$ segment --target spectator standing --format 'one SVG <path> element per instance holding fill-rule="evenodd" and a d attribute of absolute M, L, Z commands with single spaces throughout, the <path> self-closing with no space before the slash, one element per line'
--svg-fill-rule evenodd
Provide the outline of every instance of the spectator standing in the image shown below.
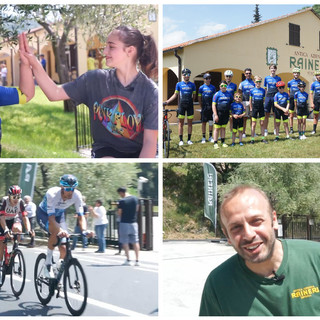
<path fill-rule="evenodd" d="M 1 66 L 1 76 L 2 86 L 7 86 L 7 68 L 5 63 L 4 62 Z"/>
<path fill-rule="evenodd" d="M 36 223 L 36 204 L 32 202 L 32 200 L 31 196 L 27 195 L 23 197 L 23 199 L 26 205 L 25 210 L 27 212 L 27 216 L 30 224 L 31 231 L 33 232 L 31 236 L 31 240 L 27 247 L 32 248 L 34 247 L 35 239 L 35 235 L 33 231 L 34 231 Z"/>
<path fill-rule="evenodd" d="M 118 210 L 118 214 L 120 217 L 120 225 L 119 229 L 120 241 L 125 252 L 127 259 L 123 265 L 130 265 L 129 248 L 129 243 L 133 245 L 133 248 L 135 252 L 136 259 L 135 266 L 139 266 L 139 253 L 140 249 L 138 231 L 137 216 L 139 205 L 138 198 L 129 194 L 125 187 L 120 187 L 117 191 L 121 198 L 123 198 L 119 201 Z"/>
<path fill-rule="evenodd" d="M 93 217 L 94 218 L 95 230 L 98 242 L 98 250 L 94 252 L 96 253 L 104 253 L 105 251 L 106 245 L 105 232 L 108 222 L 108 220 L 106 214 L 106 210 L 104 206 L 103 207 L 102 202 L 99 198 L 98 200 L 96 200 L 95 206 L 93 209 L 90 205 L 89 207 L 89 211 Z"/>
<path fill-rule="evenodd" d="M 41 53 L 40 57 L 40 61 L 42 66 L 45 71 L 46 71 L 46 66 L 47 62 L 43 53 L 42 55 Z"/>

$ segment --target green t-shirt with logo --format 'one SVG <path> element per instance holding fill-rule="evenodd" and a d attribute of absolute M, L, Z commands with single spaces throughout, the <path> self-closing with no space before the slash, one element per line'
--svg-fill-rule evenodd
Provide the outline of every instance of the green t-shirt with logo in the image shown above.
<path fill-rule="evenodd" d="M 281 240 L 283 248 L 283 259 L 279 269 L 276 271 L 278 278 L 264 278 L 254 273 L 246 267 L 244 260 L 237 254 L 233 256 L 211 272 L 206 281 L 203 292 L 200 309 L 200 316 L 316 316 L 320 316 L 320 244 L 312 241 L 298 240 Z M 284 279 L 280 280 L 283 275 Z"/>

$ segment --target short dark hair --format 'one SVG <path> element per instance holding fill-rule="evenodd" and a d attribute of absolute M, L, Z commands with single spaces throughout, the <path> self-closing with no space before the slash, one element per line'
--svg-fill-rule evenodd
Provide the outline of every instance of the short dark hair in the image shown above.
<path fill-rule="evenodd" d="M 128 190 L 124 187 L 119 187 L 117 190 L 118 193 L 124 193 Z"/>
<path fill-rule="evenodd" d="M 97 201 L 96 199 L 96 203 L 100 203 L 98 204 L 102 205 L 102 200 L 98 199 Z"/>
<path fill-rule="evenodd" d="M 245 67 L 244 72 L 248 71 L 252 72 L 252 69 L 250 68 L 246 68 Z"/>

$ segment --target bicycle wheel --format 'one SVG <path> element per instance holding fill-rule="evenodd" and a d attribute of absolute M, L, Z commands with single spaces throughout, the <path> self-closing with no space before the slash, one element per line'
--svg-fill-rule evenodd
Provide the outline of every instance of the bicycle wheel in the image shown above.
<path fill-rule="evenodd" d="M 165 125 L 163 127 L 163 155 L 166 159 L 167 158 L 169 157 L 170 143 L 170 133 L 169 122 L 167 121 L 165 121 Z"/>
<path fill-rule="evenodd" d="M 52 297 L 52 294 L 50 294 L 50 286 L 49 279 L 45 277 L 44 276 L 44 271 L 46 258 L 46 254 L 42 253 L 37 257 L 37 259 L 35 264 L 34 275 L 34 283 L 37 296 L 42 305 L 47 305 L 50 301 Z"/>
<path fill-rule="evenodd" d="M 69 263 L 68 263 L 64 272 L 63 284 L 64 292 L 65 299 L 67 307 L 71 314 L 75 316 L 80 316 L 84 312 L 87 302 L 88 291 L 86 278 L 82 267 L 77 259 L 71 259 Z"/>
<path fill-rule="evenodd" d="M 23 291 L 25 285 L 26 273 L 26 269 L 24 257 L 22 253 L 19 249 L 15 249 L 10 261 L 11 265 L 11 274 L 10 281 L 13 294 L 17 297 L 20 296 Z"/>
<path fill-rule="evenodd" d="M 1 280 L 0 288 L 2 287 L 5 281 L 7 270 L 7 265 L 6 267 L 4 260 L 3 263 L 1 267 L 0 268 L 0 275 L 2 282 Z"/>

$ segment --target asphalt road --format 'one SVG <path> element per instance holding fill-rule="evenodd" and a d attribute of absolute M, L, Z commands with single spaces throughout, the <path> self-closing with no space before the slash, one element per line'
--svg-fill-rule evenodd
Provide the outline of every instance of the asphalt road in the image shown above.
<path fill-rule="evenodd" d="M 140 254 L 140 266 L 121 266 L 125 259 L 125 255 L 117 256 L 113 255 L 118 251 L 109 248 L 106 253 L 102 254 L 93 253 L 96 249 L 90 248 L 85 251 L 77 249 L 73 252 L 73 256 L 79 260 L 84 269 L 88 284 L 88 289 L 89 293 L 87 306 L 82 316 L 133 316 L 136 318 L 141 318 L 141 316 L 158 316 L 158 252 L 150 251 L 142 251 Z M 0 290 L 0 316 L 69 316 L 70 314 L 63 298 L 59 298 L 53 297 L 48 306 L 42 306 L 37 297 L 34 286 L 33 279 L 34 266 L 36 258 L 41 252 L 46 252 L 45 246 L 34 248 L 22 248 L 26 263 L 27 274 L 25 287 L 21 296 L 17 300 L 12 293 L 10 285 L 10 276 L 7 275 L 5 283 Z M 55 253 L 55 257 L 59 256 L 56 248 Z M 131 252 L 132 260 L 135 254 Z"/>
<path fill-rule="evenodd" d="M 225 243 L 215 243 L 208 241 L 164 241 L 162 250 L 160 300 L 159 313 L 160 317 L 166 316 L 175 317 L 177 316 L 182 318 L 198 316 L 202 292 L 205 281 L 210 272 L 216 267 L 235 253 L 234 249 Z"/>

